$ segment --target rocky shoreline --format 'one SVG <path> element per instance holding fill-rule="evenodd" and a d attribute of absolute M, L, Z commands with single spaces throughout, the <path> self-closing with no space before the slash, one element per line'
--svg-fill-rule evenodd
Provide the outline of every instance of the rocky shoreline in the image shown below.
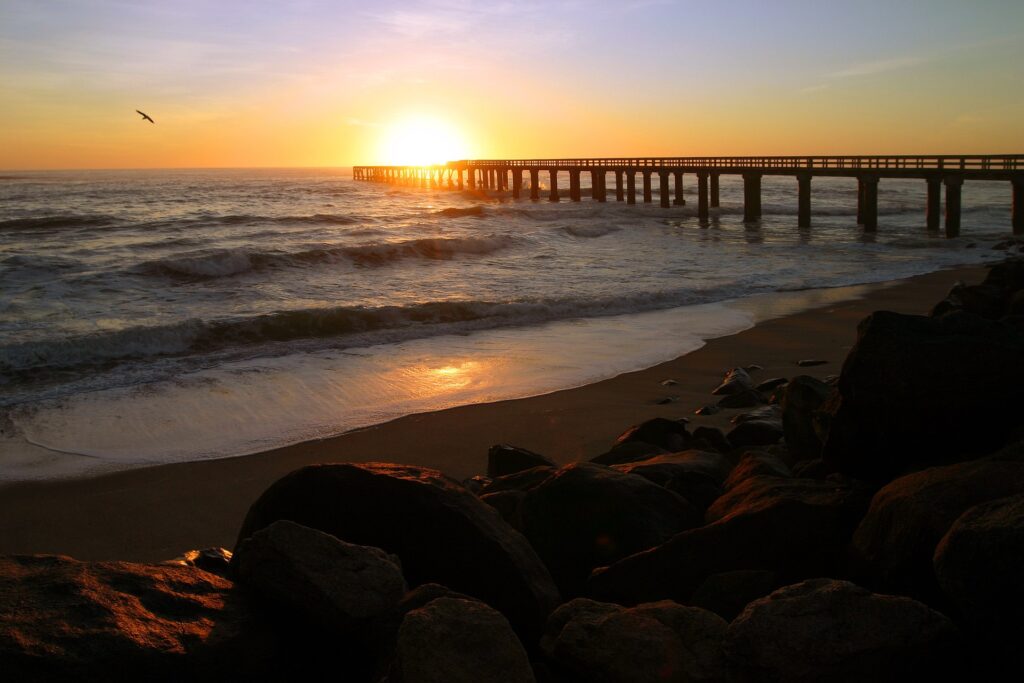
<path fill-rule="evenodd" d="M 490 449 L 486 474 L 459 483 L 430 468 L 386 463 L 320 465 L 301 468 L 276 482 L 252 504 L 233 550 L 194 551 L 167 563 L 86 562 L 50 555 L 0 557 L 0 669 L 13 680 L 299 680 L 323 674 L 350 681 L 831 681 L 892 680 L 960 676 L 984 680 L 1024 674 L 1018 613 L 1024 602 L 1018 579 L 1024 560 L 1024 263 L 1018 258 L 993 267 L 982 285 L 959 285 L 925 317 L 877 311 L 859 324 L 858 339 L 837 377 L 759 377 L 757 365 L 731 369 L 703 411 L 735 411 L 729 432 L 660 417 L 632 427 L 591 462 L 557 466 L 545 456 L 504 444 Z"/>

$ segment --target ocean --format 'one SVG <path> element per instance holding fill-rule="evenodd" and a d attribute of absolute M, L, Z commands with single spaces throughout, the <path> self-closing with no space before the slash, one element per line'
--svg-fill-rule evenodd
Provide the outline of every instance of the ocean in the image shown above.
<path fill-rule="evenodd" d="M 879 230 L 867 235 L 855 224 L 856 184 L 852 179 L 814 179 L 811 229 L 796 228 L 796 180 L 765 176 L 761 222 L 743 224 L 741 179 L 722 175 L 720 207 L 706 227 L 696 221 L 696 178 L 686 176 L 688 205 L 664 209 L 655 204 L 596 203 L 585 197 L 581 203 L 513 200 L 508 193 L 479 194 L 354 182 L 348 169 L 0 172 L 0 482 L 73 477 L 147 465 L 242 455 L 375 424 L 402 415 L 470 403 L 527 396 L 579 385 L 656 364 L 699 348 L 707 339 L 740 331 L 762 319 L 857 295 L 857 285 L 889 281 L 956 265 L 985 263 L 1005 255 L 993 247 L 1010 233 L 1010 191 L 1007 183 L 965 183 L 962 237 L 950 240 L 925 231 L 925 182 L 883 179 L 879 189 Z"/>

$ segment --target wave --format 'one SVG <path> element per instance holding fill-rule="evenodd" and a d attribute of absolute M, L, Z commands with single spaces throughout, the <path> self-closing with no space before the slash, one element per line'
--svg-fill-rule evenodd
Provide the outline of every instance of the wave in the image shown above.
<path fill-rule="evenodd" d="M 477 205 L 470 207 L 451 207 L 442 209 L 436 212 L 437 215 L 448 217 L 483 217 L 485 213 L 485 208 L 481 205 Z"/>
<path fill-rule="evenodd" d="M 119 222 L 116 218 L 104 215 L 88 215 L 62 214 L 41 217 L 14 219 L 0 221 L 0 231 L 33 230 L 44 230 L 67 229 L 101 227 L 112 225 Z"/>
<path fill-rule="evenodd" d="M 601 237 L 619 231 L 621 228 L 614 226 L 564 226 L 563 231 L 571 236 L 585 238 L 594 238 Z"/>
<path fill-rule="evenodd" d="M 205 222 L 229 225 L 255 223 L 337 225 L 345 225 L 359 222 L 359 218 L 348 214 L 326 213 L 316 213 L 318 214 L 305 215 L 266 216 L 243 214 L 218 216 L 196 219 L 197 222 Z"/>
<path fill-rule="evenodd" d="M 402 306 L 368 307 L 338 307 L 291 310 L 242 318 L 207 321 L 195 319 L 167 325 L 130 328 L 51 340 L 19 343 L 0 347 L 0 372 L 15 380 L 34 377 L 40 373 L 115 365 L 122 362 L 160 357 L 193 355 L 284 342 L 331 339 L 342 342 L 338 346 L 353 346 L 384 343 L 434 335 L 501 327 L 530 325 L 564 319 L 616 315 L 718 300 L 737 296 L 742 292 L 729 289 L 706 291 L 678 290 L 592 300 L 570 298 L 529 302 L 441 301 Z"/>
<path fill-rule="evenodd" d="M 514 240 L 509 236 L 491 236 L 472 238 L 426 238 L 397 242 L 376 243 L 353 246 L 327 246 L 294 252 L 263 252 L 242 248 L 192 252 L 142 263 L 133 270 L 141 274 L 193 280 L 233 276 L 251 271 L 312 265 L 348 260 L 356 265 L 365 267 L 384 266 L 407 258 L 418 258 L 432 260 L 449 260 L 460 255 L 485 255 L 510 246 Z"/>

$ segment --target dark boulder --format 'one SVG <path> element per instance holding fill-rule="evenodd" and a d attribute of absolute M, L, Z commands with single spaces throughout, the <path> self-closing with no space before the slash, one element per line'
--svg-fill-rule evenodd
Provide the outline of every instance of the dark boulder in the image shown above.
<path fill-rule="evenodd" d="M 468 490 L 474 494 L 478 494 L 491 482 L 491 478 L 483 475 L 475 475 L 475 476 L 462 480 L 462 485 Z"/>
<path fill-rule="evenodd" d="M 742 391 L 730 394 L 723 397 L 716 405 L 720 408 L 748 408 L 760 405 L 764 403 L 764 399 L 760 393 L 752 389 L 747 389 Z"/>
<path fill-rule="evenodd" d="M 256 680 L 276 670 L 280 655 L 279 642 L 270 624 L 240 589 L 222 577 L 192 567 L 114 562 L 81 562 L 67 557 L 38 555 L 0 557 L 0 677 L 10 682 L 53 681 L 195 681 Z"/>
<path fill-rule="evenodd" d="M 554 467 L 555 463 L 547 457 L 522 448 L 501 444 L 491 446 L 488 452 L 488 459 L 487 476 L 493 478 L 511 474 L 539 466 L 547 466 Z"/>
<path fill-rule="evenodd" d="M 550 617 L 541 646 L 555 670 L 566 674 L 571 680 L 592 683 L 611 683 L 653 681 L 684 683 L 699 681 L 722 681 L 725 677 L 722 643 L 727 627 L 726 622 L 712 612 L 667 601 L 644 604 L 631 608 L 579 598 L 560 606 Z"/>
<path fill-rule="evenodd" d="M 239 544 L 234 561 L 239 581 L 273 603 L 320 626 L 357 637 L 374 622 L 396 607 L 405 594 L 406 587 L 398 559 L 377 548 L 346 543 L 326 533 L 285 520 L 280 520 L 256 532 Z"/>
<path fill-rule="evenodd" d="M 767 595 L 781 586 L 776 573 L 768 570 L 738 570 L 711 575 L 696 589 L 690 599 L 689 604 L 714 612 L 730 623 L 749 603 Z"/>
<path fill-rule="evenodd" d="M 875 590 L 908 595 L 932 604 L 943 605 L 931 563 L 937 545 L 960 515 L 975 505 L 1018 493 L 1024 493 L 1024 462 L 983 459 L 976 461 L 928 469 L 896 479 L 877 492 L 851 543 L 851 567 L 855 580 Z"/>
<path fill-rule="evenodd" d="M 782 424 L 787 446 L 794 457 L 799 460 L 817 458 L 821 456 L 822 442 L 820 434 L 820 421 L 817 414 L 828 396 L 833 391 L 833 387 L 805 374 L 792 379 L 787 386 L 781 402 L 782 408 Z"/>
<path fill-rule="evenodd" d="M 769 453 L 762 451 L 747 451 L 743 455 L 724 483 L 723 488 L 727 490 L 734 488 L 749 478 L 758 476 L 791 477 L 792 473 L 789 467 L 779 458 Z"/>
<path fill-rule="evenodd" d="M 189 550 L 178 557 L 168 561 L 165 563 L 198 568 L 211 573 L 227 577 L 230 571 L 230 564 L 232 557 L 231 551 L 221 547 L 209 547 L 211 548 Z"/>
<path fill-rule="evenodd" d="M 782 407 L 775 405 L 766 405 L 734 415 L 729 422 L 736 424 L 748 421 L 760 420 L 777 421 L 781 420 L 782 414 Z"/>
<path fill-rule="evenodd" d="M 528 491 L 549 477 L 555 472 L 556 468 L 548 466 L 539 466 L 493 479 L 479 491 L 478 495 L 482 496 L 507 491 Z"/>
<path fill-rule="evenodd" d="M 796 362 L 797 366 L 802 367 L 811 367 L 823 365 L 828 363 L 828 360 L 816 359 L 803 359 Z"/>
<path fill-rule="evenodd" d="M 479 499 L 494 508 L 508 524 L 518 531 L 522 531 L 521 505 L 526 495 L 526 491 L 520 490 L 507 490 L 481 495 Z"/>
<path fill-rule="evenodd" d="M 886 481 L 912 468 L 970 459 L 997 450 L 1018 430 L 1024 405 L 1024 332 L 1013 327 L 965 313 L 950 313 L 938 319 L 879 311 L 859 323 L 858 340 L 846 359 L 838 385 L 838 394 L 829 400 L 830 425 L 822 456 L 833 467 L 861 479 Z"/>
<path fill-rule="evenodd" d="M 684 422 L 660 418 L 654 418 L 638 425 L 632 426 L 617 438 L 615 444 L 617 446 L 632 442 L 640 442 L 653 445 L 671 452 L 684 450 L 691 438 Z"/>
<path fill-rule="evenodd" d="M 760 393 L 768 393 L 776 389 L 785 385 L 789 381 L 787 378 L 779 377 L 766 379 L 753 388 Z"/>
<path fill-rule="evenodd" d="M 502 612 L 527 641 L 538 636 L 548 613 L 558 602 L 558 594 L 548 572 L 525 538 L 502 520 L 498 513 L 455 481 L 429 468 L 380 463 L 315 465 L 296 470 L 271 486 L 251 507 L 239 534 L 239 542 L 282 518 L 331 534 L 349 543 L 377 547 L 400 558 L 405 577 L 411 586 L 434 582 L 481 599 Z"/>
<path fill-rule="evenodd" d="M 640 476 L 589 463 L 577 463 L 562 468 L 554 475 L 528 493 L 521 506 L 524 533 L 545 563 L 565 596 L 579 595 L 591 570 L 665 541 L 678 532 L 700 523 L 700 516 L 686 500 Z"/>
<path fill-rule="evenodd" d="M 535 679 L 526 652 L 503 615 L 481 602 L 450 597 L 439 597 L 418 608 L 410 610 L 404 617 L 399 628 L 390 672 L 388 678 L 389 683 L 477 683 L 481 681 L 507 681 L 511 683 L 533 683 Z"/>
<path fill-rule="evenodd" d="M 588 592 L 594 598 L 628 604 L 664 599 L 688 602 L 696 589 L 711 575 L 738 570 L 768 570 L 776 573 L 780 581 L 789 582 L 835 573 L 841 567 L 848 541 L 867 503 L 867 494 L 853 485 L 834 482 L 761 476 L 749 478 L 714 503 L 705 515 L 710 524 L 678 534 L 661 545 L 630 556 L 592 573 Z"/>
<path fill-rule="evenodd" d="M 733 467 L 733 461 L 727 456 L 717 453 L 695 450 L 689 450 L 681 452 L 656 456 L 645 460 L 612 466 L 614 469 L 621 472 L 639 475 L 659 485 L 663 486 L 674 477 L 686 473 L 699 473 L 710 477 L 720 484 L 725 481 Z"/>
<path fill-rule="evenodd" d="M 665 448 L 649 443 L 641 441 L 628 441 L 613 446 L 610 450 L 591 459 L 590 462 L 607 466 L 644 460 L 653 456 L 671 452 Z"/>
<path fill-rule="evenodd" d="M 938 317 L 954 311 L 963 311 L 992 320 L 996 320 L 1002 316 L 1006 307 L 1007 297 L 1006 293 L 993 284 L 985 284 L 969 286 L 959 282 L 951 289 L 946 298 L 934 306 L 930 313 L 931 317 Z"/>
<path fill-rule="evenodd" d="M 1024 493 L 978 505 L 970 508 L 959 517 L 939 543 L 934 556 L 934 570 L 941 589 L 955 607 L 969 629 L 983 642 L 991 643 L 998 656 L 1012 658 L 1012 667 L 1024 674 L 1024 652 L 1019 648 L 1024 636 L 1021 614 L 1024 610 L 1024 584 L 1020 581 L 1024 571 Z"/>
<path fill-rule="evenodd" d="M 781 420 L 770 420 L 756 419 L 740 422 L 730 431 L 727 438 L 734 448 L 745 448 L 770 445 L 779 442 L 783 436 L 783 426 Z"/>
<path fill-rule="evenodd" d="M 753 389 L 753 382 L 748 372 L 743 368 L 733 368 L 727 372 L 721 384 L 712 391 L 712 395 L 730 395 L 744 392 Z"/>
<path fill-rule="evenodd" d="M 728 627 L 725 644 L 726 654 L 738 682 L 784 681 L 791 683 L 826 681 L 858 683 L 869 681 L 949 680 L 957 664 L 958 633 L 952 623 L 944 616 L 909 598 L 875 594 L 848 582 L 819 578 L 782 588 L 750 604 Z"/>
<path fill-rule="evenodd" d="M 721 453 L 727 453 L 733 448 L 722 430 L 714 427 L 703 426 L 699 426 L 694 429 L 693 433 L 692 448 L 699 450 L 712 450 Z"/>

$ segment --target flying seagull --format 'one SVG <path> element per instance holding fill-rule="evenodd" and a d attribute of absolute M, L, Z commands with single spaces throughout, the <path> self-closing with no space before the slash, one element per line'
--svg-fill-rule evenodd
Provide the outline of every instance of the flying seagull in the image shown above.
<path fill-rule="evenodd" d="M 137 110 L 135 111 L 141 115 L 143 119 L 148 121 L 152 124 L 156 124 L 155 123 L 152 118 L 143 112 L 139 111 L 141 110 Z"/>

